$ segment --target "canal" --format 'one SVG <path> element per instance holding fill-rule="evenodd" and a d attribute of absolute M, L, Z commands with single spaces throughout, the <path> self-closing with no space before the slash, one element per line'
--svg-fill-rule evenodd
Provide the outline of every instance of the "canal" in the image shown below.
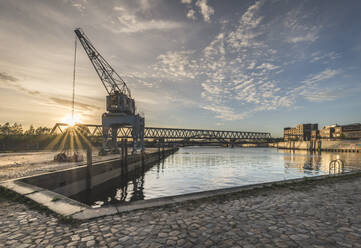
<path fill-rule="evenodd" d="M 267 182 L 313 176 L 357 170 L 361 169 L 361 153 L 333 153 L 329 152 L 313 153 L 306 151 L 300 151 L 278 150 L 274 148 L 236 148 L 204 147 L 187 147 L 166 158 L 163 162 L 156 164 L 146 171 L 140 170 L 122 177 L 111 180 L 94 188 L 90 191 L 85 191 L 70 197 L 95 207 L 116 203 L 127 202 L 197 192 Z M 344 163 L 344 168 L 336 171 L 329 168 L 330 160 L 341 159 Z"/>

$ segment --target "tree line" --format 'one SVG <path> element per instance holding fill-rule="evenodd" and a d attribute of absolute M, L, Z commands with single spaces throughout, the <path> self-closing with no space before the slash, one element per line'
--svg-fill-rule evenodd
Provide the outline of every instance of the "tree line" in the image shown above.
<path fill-rule="evenodd" d="M 36 150 L 43 149 L 54 139 L 55 135 L 50 135 L 51 129 L 46 127 L 40 127 L 35 128 L 32 124 L 26 131 L 21 124 L 17 123 L 9 124 L 11 123 L 7 122 L 3 124 L 0 123 L 0 151 L 8 151 L 31 150 Z"/>
<path fill-rule="evenodd" d="M 41 127 L 41 126 L 35 129 L 33 125 L 30 125 L 29 129 L 25 130 L 23 128 L 21 124 L 16 123 L 16 122 L 12 125 L 8 122 L 6 122 L 6 123 L 2 125 L 0 122 L 0 136 L 10 136 L 17 135 L 34 136 L 45 135 L 49 135 L 51 131 L 51 129 L 46 127 Z"/>

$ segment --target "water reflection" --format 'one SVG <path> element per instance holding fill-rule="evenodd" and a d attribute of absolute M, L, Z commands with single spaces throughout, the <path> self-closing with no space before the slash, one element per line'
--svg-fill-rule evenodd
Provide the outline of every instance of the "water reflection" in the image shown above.
<path fill-rule="evenodd" d="M 284 160 L 285 168 L 294 168 L 303 173 L 310 173 L 312 174 L 316 172 L 321 171 L 326 174 L 333 173 L 342 173 L 341 166 L 336 164 L 336 170 L 331 164 L 332 161 L 339 160 L 343 161 L 344 165 L 344 171 L 358 170 L 361 166 L 360 164 L 361 160 L 361 154 L 357 153 L 342 153 L 320 152 L 314 152 L 299 150 L 294 151 L 286 150 L 282 150 L 284 156 Z"/>
<path fill-rule="evenodd" d="M 90 205 L 94 208 L 114 203 L 135 201 L 138 200 L 142 200 L 145 198 L 143 193 L 144 185 L 144 180 L 145 174 L 151 167 L 146 168 L 142 167 L 134 171 L 125 173 L 118 177 L 110 180 L 100 185 L 94 187 L 90 190 L 86 190 L 75 195 L 73 195 L 70 197 L 86 204 Z"/>
<path fill-rule="evenodd" d="M 140 169 L 131 173 L 126 173 L 122 176 L 95 187 L 90 190 L 71 197 L 95 207 L 108 204 L 134 201 L 208 190 L 266 182 L 311 176 L 338 173 L 345 171 L 359 170 L 361 166 L 361 153 L 333 153 L 327 152 L 317 153 L 306 151 L 297 151 L 279 150 L 272 148 L 234 148 L 195 147 L 191 148 L 182 148 L 176 153 L 168 157 L 163 161 L 151 167 Z M 330 166 L 330 162 L 340 158 L 344 163 L 344 167 Z"/>

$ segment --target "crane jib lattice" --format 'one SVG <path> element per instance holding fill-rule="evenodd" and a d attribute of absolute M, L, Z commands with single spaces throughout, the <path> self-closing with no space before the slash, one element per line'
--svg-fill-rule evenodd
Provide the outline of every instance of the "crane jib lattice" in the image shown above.
<path fill-rule="evenodd" d="M 237 139 L 254 140 L 267 139 L 271 139 L 271 134 L 266 132 L 258 132 L 236 131 L 210 130 L 192 129 L 170 128 L 149 127 L 145 127 L 144 138 L 159 139 L 157 138 L 172 139 Z M 77 124 L 83 127 L 88 128 L 90 135 L 96 136 L 102 134 L 102 125 L 84 124 Z M 132 138 L 132 128 L 129 126 L 118 128 L 118 138 Z M 57 130 L 61 132 L 68 126 L 68 124 L 62 123 L 58 123 L 53 127 L 52 133 L 55 133 Z"/>

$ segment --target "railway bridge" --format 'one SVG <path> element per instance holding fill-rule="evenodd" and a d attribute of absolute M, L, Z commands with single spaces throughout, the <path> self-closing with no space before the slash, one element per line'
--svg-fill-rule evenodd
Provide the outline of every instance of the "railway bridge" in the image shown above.
<path fill-rule="evenodd" d="M 160 140 L 163 142 L 170 143 L 197 144 L 201 143 L 206 144 L 222 143 L 225 144 L 254 143 L 260 143 L 269 142 L 272 138 L 270 133 L 266 132 L 231 131 L 221 130 L 212 130 L 192 129 L 172 128 L 150 127 L 145 127 L 144 134 L 144 138 L 148 144 L 149 143 L 156 142 Z M 103 135 L 102 130 L 102 125 L 90 124 L 76 124 L 76 126 L 81 128 L 90 136 L 96 136 L 100 137 Z M 132 139 L 132 126 L 125 126 L 118 129 L 117 135 L 118 139 Z M 56 123 L 51 132 L 52 134 L 59 133 L 63 133 L 64 131 L 69 125 L 65 123 Z"/>

